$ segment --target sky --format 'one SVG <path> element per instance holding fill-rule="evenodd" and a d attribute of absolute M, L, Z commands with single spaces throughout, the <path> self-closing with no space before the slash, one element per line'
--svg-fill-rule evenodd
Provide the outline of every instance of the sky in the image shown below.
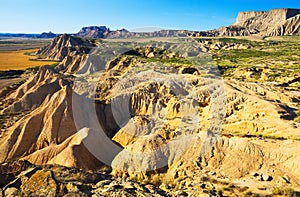
<path fill-rule="evenodd" d="M 300 0 L 294 0 L 206 0 L 204 1 L 198 0 L 133 0 L 38 0 L 0 0 L 0 33 L 38 33 L 51 31 L 55 33 L 74 33 L 79 31 L 81 27 L 95 25 L 99 26 L 104 25 L 113 30 L 124 28 L 130 30 L 151 27 L 167 29 L 206 30 L 212 29 L 228 25 L 234 22 L 239 11 L 269 10 L 276 8 L 300 8 Z"/>

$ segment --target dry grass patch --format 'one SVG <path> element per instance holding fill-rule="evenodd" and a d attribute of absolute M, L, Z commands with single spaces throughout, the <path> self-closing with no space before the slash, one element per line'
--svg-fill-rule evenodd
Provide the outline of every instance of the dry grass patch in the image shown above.
<path fill-rule="evenodd" d="M 38 60 L 33 61 L 30 59 L 34 59 L 37 57 L 33 56 L 25 55 L 26 54 L 33 53 L 38 50 L 36 49 L 37 50 L 30 49 L 32 50 L 24 50 L 12 51 L 0 52 L 0 70 L 20 70 L 28 68 L 30 68 L 47 64 L 53 64 L 56 62 L 46 61 L 36 61 Z"/>

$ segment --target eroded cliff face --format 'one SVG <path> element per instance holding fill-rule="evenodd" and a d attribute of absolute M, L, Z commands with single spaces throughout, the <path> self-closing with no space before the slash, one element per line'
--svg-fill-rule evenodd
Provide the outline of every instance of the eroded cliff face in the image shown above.
<path fill-rule="evenodd" d="M 230 36 L 234 35 L 239 36 L 248 36 L 252 35 L 269 36 L 295 35 L 298 35 L 299 29 L 299 19 L 300 9 L 273 9 L 275 10 L 265 11 L 239 12 L 235 23 L 225 29 L 223 28 L 220 29 L 220 36 Z"/>
<path fill-rule="evenodd" d="M 244 23 L 248 20 L 252 18 L 258 17 L 263 16 L 261 15 L 268 13 L 264 11 L 251 11 L 249 12 L 239 12 L 237 17 L 236 20 L 236 22 L 232 25 L 243 26 Z"/>
<path fill-rule="evenodd" d="M 79 46 L 91 46 L 88 41 L 62 35 L 39 52 L 51 59 L 62 57 L 61 48 L 72 48 L 75 52 L 67 53 L 60 65 L 53 69 L 48 66 L 41 67 L 37 74 L 7 96 L 7 105 L 3 107 L 2 113 L 21 113 L 25 115 L 1 132 L 0 149 L 0 163 L 15 160 L 26 160 L 37 165 L 52 164 L 94 170 L 108 163 L 99 159 L 91 147 L 109 157 L 114 175 L 133 178 L 140 177 L 144 179 L 159 175 L 171 182 L 177 182 L 182 191 L 196 195 L 203 193 L 203 173 L 213 180 L 243 183 L 250 187 L 253 182 L 258 185 L 265 176 L 271 177 L 270 182 L 265 182 L 266 187 L 271 188 L 275 185 L 286 186 L 296 186 L 300 181 L 299 148 L 299 124 L 291 118 L 295 115 L 290 109 L 294 109 L 300 100 L 298 92 L 290 92 L 273 84 L 259 84 L 227 80 L 219 83 L 204 77 L 207 73 L 182 59 L 190 54 L 179 55 L 173 51 L 152 47 L 136 48 L 121 54 L 105 64 L 105 68 L 99 67 L 96 60 L 88 61 L 89 57 Z M 102 129 L 100 135 L 95 132 L 94 122 L 98 122 Z M 219 104 L 218 97 L 224 98 L 224 105 Z M 83 85 L 90 80 L 96 85 Z M 71 75 L 80 76 L 78 82 Z M 89 115 L 92 110 L 97 116 Z M 221 132 L 213 132 L 221 127 Z M 282 182 L 284 176 L 288 181 Z M 276 140 L 281 137 L 286 140 Z M 148 68 L 148 72 L 141 72 Z M 95 93 L 90 95 L 90 90 Z M 170 190 L 170 195 L 175 195 Z M 93 105 L 88 105 L 92 101 Z"/>
<path fill-rule="evenodd" d="M 256 11 L 244 12 L 240 12 L 237 17 L 236 22 L 232 25 L 241 26 L 250 26 L 252 25 L 251 22 L 253 23 L 255 22 L 259 23 L 259 21 L 262 23 L 274 22 L 269 24 L 280 23 L 284 22 L 289 19 L 299 14 L 300 14 L 300 10 L 298 9 L 275 9 L 268 12 L 266 11 Z"/>
<path fill-rule="evenodd" d="M 69 55 L 73 56 L 79 54 L 87 54 L 90 52 L 90 48 L 94 46 L 95 46 L 92 42 L 84 40 L 65 34 L 58 36 L 54 39 L 52 40 L 51 44 L 48 45 L 40 49 L 37 53 L 38 57 L 39 55 L 41 59 L 48 59 L 62 61 L 65 57 Z"/>

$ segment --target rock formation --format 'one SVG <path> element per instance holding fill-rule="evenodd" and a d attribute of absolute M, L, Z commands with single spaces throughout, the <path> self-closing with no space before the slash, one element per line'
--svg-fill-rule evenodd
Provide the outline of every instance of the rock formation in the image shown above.
<path fill-rule="evenodd" d="M 110 32 L 109 28 L 108 28 L 105 26 L 91 26 L 87 27 L 83 27 L 76 35 L 76 36 L 84 38 L 102 38 L 106 37 L 106 35 Z"/>
<path fill-rule="evenodd" d="M 295 115 L 292 109 L 296 108 L 300 100 L 298 92 L 291 92 L 275 85 L 242 82 L 234 80 L 219 81 L 210 77 L 213 71 L 194 66 L 182 58 L 192 56 L 194 51 L 182 55 L 175 51 L 176 47 L 164 49 L 168 44 L 159 47 L 147 46 L 124 51 L 106 63 L 91 58 L 93 47 L 102 44 L 67 35 L 61 35 L 37 53 L 46 59 L 63 60 L 54 70 L 48 66 L 41 67 L 38 72 L 15 90 L 11 90 L 4 103 L 2 114 L 19 113 L 23 114 L 12 125 L 1 132 L 0 145 L 0 162 L 4 166 L 12 161 L 19 162 L 27 161 L 33 164 L 25 163 L 26 167 L 37 165 L 46 165 L 27 174 L 16 175 L 6 172 L 0 173 L 7 178 L 5 193 L 15 193 L 20 190 L 27 195 L 44 195 L 47 189 L 54 196 L 63 191 L 70 193 L 75 191 L 87 194 L 112 195 L 121 190 L 111 188 L 124 188 L 124 192 L 134 193 L 140 190 L 142 194 L 179 196 L 187 194 L 194 195 L 216 192 L 216 187 L 227 181 L 239 186 L 245 183 L 248 187 L 265 181 L 266 187 L 271 188 L 275 185 L 296 187 L 300 180 L 299 124 L 293 119 Z M 111 165 L 113 175 L 123 177 L 123 181 L 112 181 L 107 177 L 109 183 L 94 179 L 89 187 L 85 182 L 75 183 L 62 178 L 63 174 L 57 175 L 55 169 L 56 165 L 82 169 L 96 170 L 106 166 Z M 199 40 L 195 45 L 208 51 L 222 49 L 236 49 L 235 45 L 206 41 L 202 44 Z M 127 181 L 126 177 L 137 180 L 161 183 L 160 189 L 146 186 Z M 238 24 L 248 22 L 247 18 L 265 13 L 253 13 L 239 16 Z M 42 184 L 39 191 L 33 186 L 34 182 Z M 41 178 L 47 182 L 41 183 Z M 238 192 L 231 188 L 231 192 Z M 252 176 L 253 172 L 259 175 Z M 238 45 L 242 48 L 248 46 Z M 104 161 L 98 158 L 108 159 Z"/>
<path fill-rule="evenodd" d="M 87 54 L 90 50 L 91 49 L 89 48 L 94 46 L 91 42 L 67 35 L 68 34 L 64 34 L 60 36 L 58 36 L 52 40 L 51 44 L 44 47 L 40 49 L 37 53 L 38 57 L 40 55 L 42 59 L 48 59 L 61 61 L 68 55 L 72 55 L 72 56 L 83 53 Z"/>
<path fill-rule="evenodd" d="M 239 13 L 235 23 L 228 27 L 224 27 L 219 29 L 219 36 L 248 36 L 252 35 L 269 36 L 297 35 L 299 35 L 299 21 L 300 9 L 275 9 L 268 12 L 266 11 L 261 11 L 241 12 Z"/>

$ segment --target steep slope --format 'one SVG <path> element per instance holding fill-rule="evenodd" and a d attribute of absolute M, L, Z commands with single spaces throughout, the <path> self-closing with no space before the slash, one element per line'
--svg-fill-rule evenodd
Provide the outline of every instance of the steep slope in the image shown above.
<path fill-rule="evenodd" d="M 290 18 L 286 21 L 282 25 L 277 27 L 268 34 L 268 36 L 288 35 L 300 35 L 300 14 L 299 14 L 295 16 L 291 18 Z"/>
<path fill-rule="evenodd" d="M 12 112 L 12 113 L 17 112 L 22 112 L 32 110 L 38 107 L 42 104 L 46 98 L 50 97 L 64 86 L 71 82 L 67 80 L 61 79 L 58 75 L 51 67 L 46 65 L 40 68 L 38 73 L 34 76 L 29 79 L 23 84 L 14 92 L 7 96 L 4 100 L 11 104 L 2 110 L 3 113 Z"/>
<path fill-rule="evenodd" d="M 269 36 L 297 35 L 299 35 L 299 19 L 300 9 L 275 9 L 268 12 L 267 11 L 247 12 L 241 12 L 239 13 L 235 23 L 228 27 L 224 27 L 217 30 L 220 36 L 248 36 L 252 35 Z"/>
<path fill-rule="evenodd" d="M 88 136 L 88 129 L 82 129 L 82 130 L 72 135 L 60 143 L 56 144 L 52 144 L 44 148 L 38 150 L 29 155 L 22 158 L 23 159 L 35 164 L 39 165 L 48 164 L 52 164 L 64 166 L 69 167 L 80 167 L 78 168 L 93 170 L 98 168 L 104 164 L 98 160 L 88 150 L 83 143 L 84 139 L 83 135 L 84 136 Z"/>
<path fill-rule="evenodd" d="M 66 85 L 63 88 L 45 99 L 41 105 L 30 113 L 22 118 L 6 131 L 1 138 L 0 149 L 1 150 L 0 161 L 3 162 L 10 159 L 13 159 L 27 155 L 52 144 L 57 144 L 62 142 L 76 132 L 76 128 L 72 116 L 72 104 L 71 100 L 72 92 Z"/>
<path fill-rule="evenodd" d="M 95 45 L 89 41 L 84 40 L 65 34 L 58 36 L 48 45 L 40 49 L 36 54 L 42 58 L 61 61 L 68 55 L 75 55 L 84 53 L 87 54 L 91 50 L 89 49 Z"/>

